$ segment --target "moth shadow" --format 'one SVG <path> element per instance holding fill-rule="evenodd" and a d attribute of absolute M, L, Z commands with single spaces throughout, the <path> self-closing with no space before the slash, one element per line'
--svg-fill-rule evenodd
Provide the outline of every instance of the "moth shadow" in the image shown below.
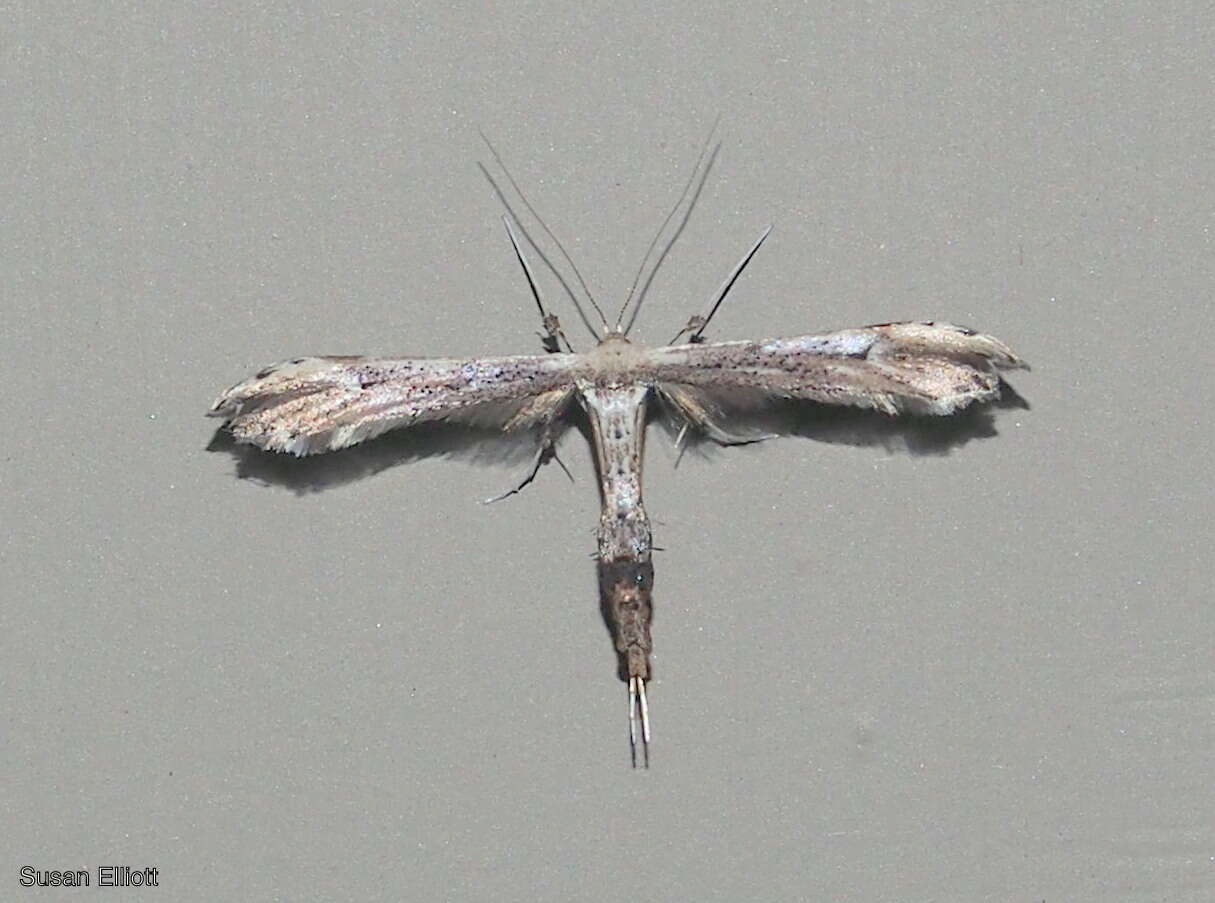
<path fill-rule="evenodd" d="M 304 457 L 268 452 L 250 445 L 238 444 L 225 428 L 217 429 L 206 447 L 209 452 L 229 454 L 235 461 L 237 478 L 263 485 L 285 488 L 301 495 L 323 491 L 358 481 L 397 466 L 432 457 L 466 460 L 479 465 L 521 466 L 530 461 L 536 452 L 536 437 L 528 432 L 507 434 L 488 427 L 438 422 L 417 425 L 409 429 L 391 432 L 370 441 L 334 452 Z"/>
<path fill-rule="evenodd" d="M 796 400 L 782 400 L 768 403 L 759 409 L 745 407 L 725 410 L 731 425 L 744 437 L 759 439 L 770 436 L 799 437 L 821 442 L 859 447 L 879 447 L 890 453 L 900 453 L 915 456 L 945 456 L 973 441 L 993 438 L 998 435 L 997 422 L 1000 412 L 1008 409 L 1029 410 L 1031 406 L 1009 383 L 1001 381 L 1001 398 L 984 405 L 977 405 L 951 416 L 903 415 L 894 417 L 870 410 L 847 408 Z M 705 436 L 689 434 L 685 439 L 688 451 L 707 457 L 722 446 Z M 675 431 L 675 427 L 667 424 L 668 431 Z"/>

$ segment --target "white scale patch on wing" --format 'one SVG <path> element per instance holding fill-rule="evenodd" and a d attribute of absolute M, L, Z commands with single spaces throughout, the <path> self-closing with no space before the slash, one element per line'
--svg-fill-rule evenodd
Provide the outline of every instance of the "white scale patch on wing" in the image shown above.
<path fill-rule="evenodd" d="M 769 354 L 801 353 L 848 357 L 863 357 L 877 340 L 877 336 L 871 330 L 853 329 L 822 335 L 810 335 L 792 338 L 768 340 L 759 346 L 762 351 Z"/>

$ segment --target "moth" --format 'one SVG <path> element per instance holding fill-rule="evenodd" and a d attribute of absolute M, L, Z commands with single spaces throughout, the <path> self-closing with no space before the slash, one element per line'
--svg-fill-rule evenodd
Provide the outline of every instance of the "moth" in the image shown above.
<path fill-rule="evenodd" d="M 614 323 L 609 324 L 568 254 L 528 202 L 491 144 L 490 149 L 523 203 L 564 256 L 600 321 L 592 324 L 567 281 L 533 241 L 532 245 L 565 288 L 597 343 L 591 349 L 576 353 L 557 318 L 543 303 L 533 272 L 507 216 L 502 218 L 543 320 L 543 354 L 472 358 L 305 356 L 269 366 L 218 395 L 208 414 L 222 419 L 237 442 L 300 456 L 337 451 L 394 430 L 430 421 L 491 422 L 507 432 L 535 431 L 539 447 L 527 477 L 501 498 L 523 489 L 556 454 L 556 444 L 580 407 L 589 425 L 602 503 L 596 544 L 600 608 L 613 638 L 620 678 L 627 684 L 630 743 L 635 766 L 639 741 L 648 765 L 651 736 L 647 683 L 651 680 L 653 563 L 653 536 L 642 493 L 644 434 L 651 404 L 678 429 L 678 446 L 691 431 L 723 446 L 753 441 L 758 437 L 734 430 L 733 414 L 778 400 L 871 409 L 883 415 L 944 416 L 999 398 L 1002 371 L 1026 366 L 1011 349 L 997 338 L 944 322 L 896 322 L 760 341 L 706 342 L 705 328 L 772 228 L 765 231 L 722 283 L 704 316 L 694 316 L 667 346 L 647 347 L 628 337 L 646 289 L 689 217 L 720 144 L 703 167 L 707 141 L 681 196 L 656 234 Z M 699 184 L 679 226 L 636 291 L 660 238 L 684 203 L 699 172 Z M 481 167 L 509 211 L 514 212 L 493 177 Z"/>

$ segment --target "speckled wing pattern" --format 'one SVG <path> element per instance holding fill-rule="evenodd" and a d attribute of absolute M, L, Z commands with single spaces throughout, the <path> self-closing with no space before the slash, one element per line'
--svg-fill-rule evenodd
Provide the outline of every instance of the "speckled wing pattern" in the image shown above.
<path fill-rule="evenodd" d="M 224 419 L 237 441 L 274 451 L 305 455 L 341 449 L 399 427 L 441 419 L 491 424 L 510 431 L 549 422 L 558 416 L 572 394 L 577 355 L 564 354 L 473 359 L 386 359 L 366 357 L 305 357 L 272 365 L 219 395 L 208 414 Z"/>
<path fill-rule="evenodd" d="M 820 403 L 870 408 L 891 415 L 902 413 L 948 415 L 973 403 L 995 400 L 1000 392 L 999 370 L 1025 367 L 1024 363 L 998 339 L 947 323 L 907 322 L 884 324 L 791 338 L 695 344 L 638 349 L 624 366 L 601 367 L 598 353 L 529 355 L 475 359 L 305 357 L 272 365 L 221 394 L 208 413 L 225 419 L 237 441 L 276 451 L 305 455 L 341 449 L 399 427 L 441 419 L 496 425 L 507 431 L 557 423 L 581 383 L 638 384 L 655 388 L 671 410 L 716 441 L 734 441 L 726 423 L 728 409 L 772 398 L 802 399 Z"/>
<path fill-rule="evenodd" d="M 650 353 L 656 386 L 663 399 L 693 425 L 721 442 L 732 438 L 723 425 L 724 409 L 772 398 L 786 398 L 872 409 L 891 415 L 906 413 L 947 416 L 974 403 L 994 400 L 1000 396 L 1000 370 L 1027 367 L 1008 347 L 993 337 L 947 323 L 905 322 L 876 325 L 824 334 L 756 341 L 691 344 L 653 349 Z"/>

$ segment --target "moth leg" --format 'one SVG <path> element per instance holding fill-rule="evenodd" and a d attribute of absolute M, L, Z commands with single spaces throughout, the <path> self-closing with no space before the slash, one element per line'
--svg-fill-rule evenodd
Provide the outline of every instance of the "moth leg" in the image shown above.
<path fill-rule="evenodd" d="M 635 754 L 637 742 L 636 719 L 637 713 L 637 705 L 636 678 L 630 678 L 628 683 L 629 705 L 629 732 L 630 742 L 635 758 Z"/>
<path fill-rule="evenodd" d="M 660 401 L 670 414 L 679 416 L 682 420 L 682 424 L 676 437 L 674 443 L 677 453 L 673 467 L 678 468 L 688 446 L 684 441 L 695 425 L 699 430 L 701 421 L 696 420 L 690 412 L 673 397 L 660 390 L 658 394 Z"/>
<path fill-rule="evenodd" d="M 738 278 L 757 252 L 772 230 L 772 225 L 768 225 L 744 257 L 738 262 L 717 291 L 706 315 L 693 316 L 686 327 L 668 344 L 672 345 L 682 335 L 689 333 L 688 344 L 700 344 L 704 342 L 703 332 L 732 288 Z"/>
<path fill-rule="evenodd" d="M 523 253 L 510 222 L 510 216 L 504 214 L 502 219 L 518 261 L 523 269 L 530 289 L 542 318 L 544 333 L 540 333 L 543 349 L 549 353 L 557 353 L 561 352 L 560 341 L 564 341 L 567 350 L 572 353 L 572 346 L 562 330 L 557 316 L 547 310 L 541 298 L 531 267 Z M 497 191 L 497 186 L 483 167 L 483 172 Z"/>
<path fill-rule="evenodd" d="M 650 728 L 648 702 L 646 692 L 646 680 L 641 677 L 636 678 L 638 685 L 638 693 L 640 701 L 640 707 L 642 734 L 642 739 L 647 748 L 647 755 L 650 741 Z"/>
<path fill-rule="evenodd" d="M 573 349 L 560 324 L 558 317 L 554 314 L 549 313 L 544 316 L 543 321 L 544 333 L 538 333 L 541 339 L 542 346 L 547 353 L 558 353 L 562 352 L 561 344 L 564 343 L 566 350 L 572 353 Z"/>
<path fill-rule="evenodd" d="M 554 459 L 573 483 L 574 479 L 570 471 L 557 455 L 555 445 L 550 437 L 546 435 L 533 460 L 532 465 L 528 473 L 518 485 L 497 496 L 485 500 L 485 504 L 495 503 L 520 492 L 535 479 L 541 467 L 550 461 Z"/>
<path fill-rule="evenodd" d="M 516 494 L 533 481 L 542 466 L 552 460 L 556 461 L 573 483 L 574 477 L 556 454 L 556 443 L 565 427 L 561 417 L 572 394 L 568 389 L 557 389 L 537 396 L 521 407 L 503 427 L 508 433 L 529 426 L 539 426 L 540 445 L 528 474 L 517 486 L 498 496 L 486 500 L 486 505 Z"/>
<path fill-rule="evenodd" d="M 629 723 L 630 743 L 633 767 L 637 765 L 638 734 L 637 729 L 638 701 L 640 701 L 641 743 L 644 767 L 649 768 L 649 754 L 650 732 L 648 703 L 646 693 L 646 683 L 644 678 L 640 676 L 634 676 L 629 679 L 628 687 L 629 699 Z"/>
<path fill-rule="evenodd" d="M 707 324 L 707 319 L 702 315 L 697 314 L 690 317 L 689 321 L 673 338 L 667 345 L 674 345 L 679 339 L 685 335 L 689 336 L 688 343 L 695 344 L 699 344 L 706 341 L 699 333 Z"/>
<path fill-rule="evenodd" d="M 677 450 L 677 454 L 674 466 L 677 469 L 683 457 L 686 448 L 684 441 L 691 427 L 691 421 L 685 421 L 678 434 L 675 441 L 675 446 Z"/>
<path fill-rule="evenodd" d="M 677 412 L 683 423 L 675 443 L 681 459 L 686 446 L 684 440 L 692 428 L 722 446 L 745 445 L 776 438 L 777 434 L 769 433 L 750 434 L 733 432 L 719 422 L 726 418 L 722 411 L 715 408 L 709 398 L 686 388 L 666 383 L 659 388 L 659 396 L 669 411 Z"/>

